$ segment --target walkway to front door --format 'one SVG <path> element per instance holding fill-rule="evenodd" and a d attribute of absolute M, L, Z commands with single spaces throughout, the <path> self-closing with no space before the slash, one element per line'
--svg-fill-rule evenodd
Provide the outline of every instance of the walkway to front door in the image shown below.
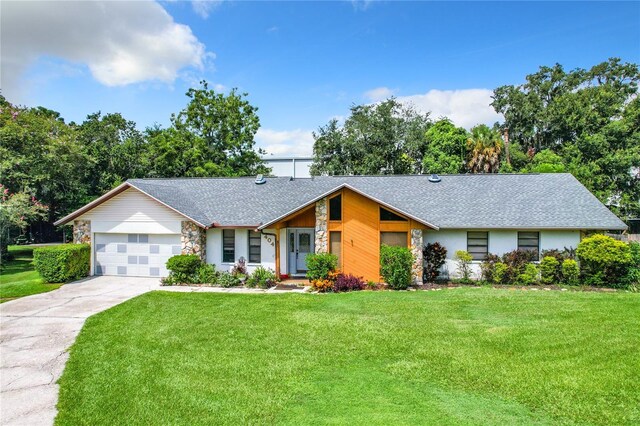
<path fill-rule="evenodd" d="M 314 228 L 288 228 L 288 245 L 287 249 L 289 257 L 288 258 L 288 274 L 291 276 L 301 276 L 305 275 L 307 270 L 306 263 L 306 256 L 309 254 L 314 252 Z"/>

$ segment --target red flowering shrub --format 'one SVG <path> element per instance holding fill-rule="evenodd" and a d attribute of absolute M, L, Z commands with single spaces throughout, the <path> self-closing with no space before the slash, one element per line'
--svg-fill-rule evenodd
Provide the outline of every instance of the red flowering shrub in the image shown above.
<path fill-rule="evenodd" d="M 337 277 L 333 286 L 333 292 L 344 292 L 362 290 L 365 288 L 366 284 L 362 278 L 355 276 L 351 274 L 339 274 Z"/>

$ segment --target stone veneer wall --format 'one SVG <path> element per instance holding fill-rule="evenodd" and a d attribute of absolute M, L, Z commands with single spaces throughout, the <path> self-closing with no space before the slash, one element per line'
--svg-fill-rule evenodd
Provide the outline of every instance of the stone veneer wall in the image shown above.
<path fill-rule="evenodd" d="M 183 254 L 194 254 L 199 256 L 204 262 L 206 259 L 206 230 L 200 227 L 191 221 L 181 221 L 181 243 L 182 247 L 181 252 Z"/>
<path fill-rule="evenodd" d="M 328 253 L 328 244 L 327 221 L 327 200 L 328 199 L 324 198 L 316 202 L 315 211 L 315 253 Z"/>
<path fill-rule="evenodd" d="M 412 272 L 414 284 L 422 284 L 423 282 L 423 238 L 423 229 L 411 229 L 411 251 L 414 257 L 414 263 L 412 268 Z"/>
<path fill-rule="evenodd" d="M 73 223 L 73 243 L 91 243 L 91 220 L 75 220 Z"/>

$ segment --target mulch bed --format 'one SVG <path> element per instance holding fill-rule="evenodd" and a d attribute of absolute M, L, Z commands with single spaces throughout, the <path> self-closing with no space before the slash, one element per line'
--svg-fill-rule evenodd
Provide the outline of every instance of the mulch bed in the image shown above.
<path fill-rule="evenodd" d="M 576 286 L 542 285 L 521 286 L 515 285 L 487 285 L 485 286 L 498 289 L 517 290 L 522 290 L 567 291 L 603 292 L 616 292 L 616 289 L 587 286 Z M 449 282 L 447 283 L 427 283 L 413 287 L 419 290 L 437 290 L 462 287 L 476 287 L 474 288 L 486 287 L 481 285 L 465 284 Z"/>

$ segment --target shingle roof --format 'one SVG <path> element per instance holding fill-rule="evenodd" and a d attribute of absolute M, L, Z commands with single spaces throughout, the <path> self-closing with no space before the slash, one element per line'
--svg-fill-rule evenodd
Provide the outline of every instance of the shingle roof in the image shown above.
<path fill-rule="evenodd" d="M 293 180 L 287 177 L 266 178 L 267 182 L 262 185 L 256 185 L 253 178 L 188 178 L 166 179 L 131 179 L 128 183 L 201 223 L 219 226 L 258 226 L 270 222 L 291 212 L 323 195 L 341 187 L 346 186 L 389 205 L 400 211 L 439 228 L 530 229 L 568 228 L 575 229 L 626 229 L 626 225 L 570 174 L 515 174 L 477 175 L 441 175 L 441 182 L 431 183 L 425 175 L 401 176 L 345 176 L 319 177 Z"/>

